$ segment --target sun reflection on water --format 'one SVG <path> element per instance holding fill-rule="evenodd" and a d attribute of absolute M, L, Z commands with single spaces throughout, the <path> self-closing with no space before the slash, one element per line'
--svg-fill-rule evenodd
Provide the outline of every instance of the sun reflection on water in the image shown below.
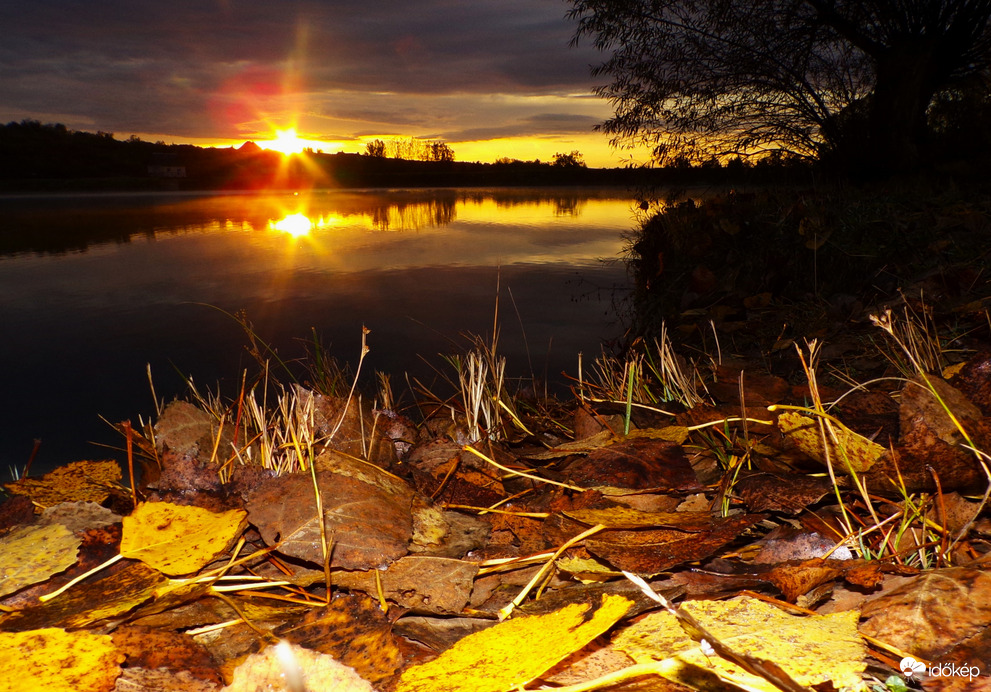
<path fill-rule="evenodd" d="M 324 229 L 341 224 L 343 218 L 334 214 L 321 215 L 309 214 L 301 212 L 287 214 L 279 219 L 270 219 L 267 227 L 271 230 L 282 232 L 296 238 L 308 236 L 313 230 Z"/>
<path fill-rule="evenodd" d="M 304 213 L 298 213 L 289 214 L 278 220 L 269 220 L 269 227 L 270 229 L 284 232 L 294 237 L 300 237 L 308 235 L 314 227 L 313 223 Z"/>

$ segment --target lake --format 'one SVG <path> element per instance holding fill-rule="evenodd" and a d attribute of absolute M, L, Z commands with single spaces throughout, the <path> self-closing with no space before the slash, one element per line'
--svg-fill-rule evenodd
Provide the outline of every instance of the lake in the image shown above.
<path fill-rule="evenodd" d="M 99 417 L 112 421 L 147 419 L 156 410 L 145 370 L 150 363 L 157 397 L 167 401 L 187 391 L 183 376 L 191 376 L 198 386 L 234 395 L 244 369 L 257 373 L 243 329 L 227 314 L 242 310 L 258 334 L 285 358 L 298 358 L 314 330 L 338 360 L 357 363 L 363 325 L 371 330 L 361 381 L 372 390 L 375 370 L 390 373 L 397 396 L 407 389 L 404 372 L 429 381 L 446 365 L 438 353 L 465 352 L 468 334 L 491 335 L 498 295 L 499 351 L 508 358 L 507 375 L 539 379 L 560 395 L 568 384 L 561 371 L 577 375 L 579 351 L 589 363 L 605 341 L 622 335 L 618 308 L 629 285 L 621 254 L 635 218 L 633 197 L 623 190 L 477 189 L 333 191 L 302 194 L 157 194 L 0 198 L 0 477 L 28 461 L 36 437 L 42 441 L 31 475 L 80 458 L 122 458 L 121 454 L 92 444 L 119 446 L 122 438 Z"/>

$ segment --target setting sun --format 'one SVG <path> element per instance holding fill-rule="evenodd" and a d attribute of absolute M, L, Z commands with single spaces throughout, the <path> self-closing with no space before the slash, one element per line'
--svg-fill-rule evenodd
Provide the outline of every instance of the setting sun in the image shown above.
<path fill-rule="evenodd" d="M 290 128 L 286 130 L 276 130 L 276 136 L 274 140 L 259 143 L 262 148 L 277 151 L 286 155 L 297 154 L 302 152 L 307 147 L 311 145 L 305 140 L 299 138 L 295 129 Z"/>

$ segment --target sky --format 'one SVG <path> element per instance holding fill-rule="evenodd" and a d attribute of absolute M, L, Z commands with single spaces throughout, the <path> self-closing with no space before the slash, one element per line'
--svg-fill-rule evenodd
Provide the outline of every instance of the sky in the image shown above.
<path fill-rule="evenodd" d="M 273 139 L 277 130 L 293 129 L 317 150 L 362 153 L 368 140 L 416 137 L 447 142 L 459 161 L 493 161 L 499 157 L 550 160 L 554 154 L 581 151 L 589 166 L 615 166 L 643 158 L 642 153 L 612 148 L 609 137 L 592 129 L 611 114 L 609 103 L 590 91 L 602 78 L 591 77 L 590 67 L 605 60 L 587 41 L 570 47 L 576 24 L 565 17 L 570 5 L 563 0 L 123 0 L 28 2 L 0 0 L 0 123 L 29 119 L 62 124 L 74 130 L 111 132 L 120 140 L 135 135 L 145 140 L 219 147 Z"/>

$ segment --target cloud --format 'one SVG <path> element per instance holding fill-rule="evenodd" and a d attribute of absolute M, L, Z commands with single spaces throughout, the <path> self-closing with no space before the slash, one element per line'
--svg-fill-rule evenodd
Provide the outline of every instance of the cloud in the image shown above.
<path fill-rule="evenodd" d="M 416 136 L 421 130 L 456 138 L 587 131 L 603 117 L 603 103 L 573 98 L 591 89 L 588 65 L 601 59 L 592 48 L 568 46 L 575 26 L 564 17 L 568 5 L 557 0 L 412 0 L 399 4 L 391 0 L 107 0 L 98 3 L 54 0 L 44 3 L 5 3 L 0 12 L 5 39 L 0 47 L 0 120 L 33 118 L 64 121 L 69 127 L 118 132 L 170 133 L 178 137 L 237 138 L 297 114 L 313 136 L 333 132 L 352 138 L 364 133 L 393 132 Z"/>

